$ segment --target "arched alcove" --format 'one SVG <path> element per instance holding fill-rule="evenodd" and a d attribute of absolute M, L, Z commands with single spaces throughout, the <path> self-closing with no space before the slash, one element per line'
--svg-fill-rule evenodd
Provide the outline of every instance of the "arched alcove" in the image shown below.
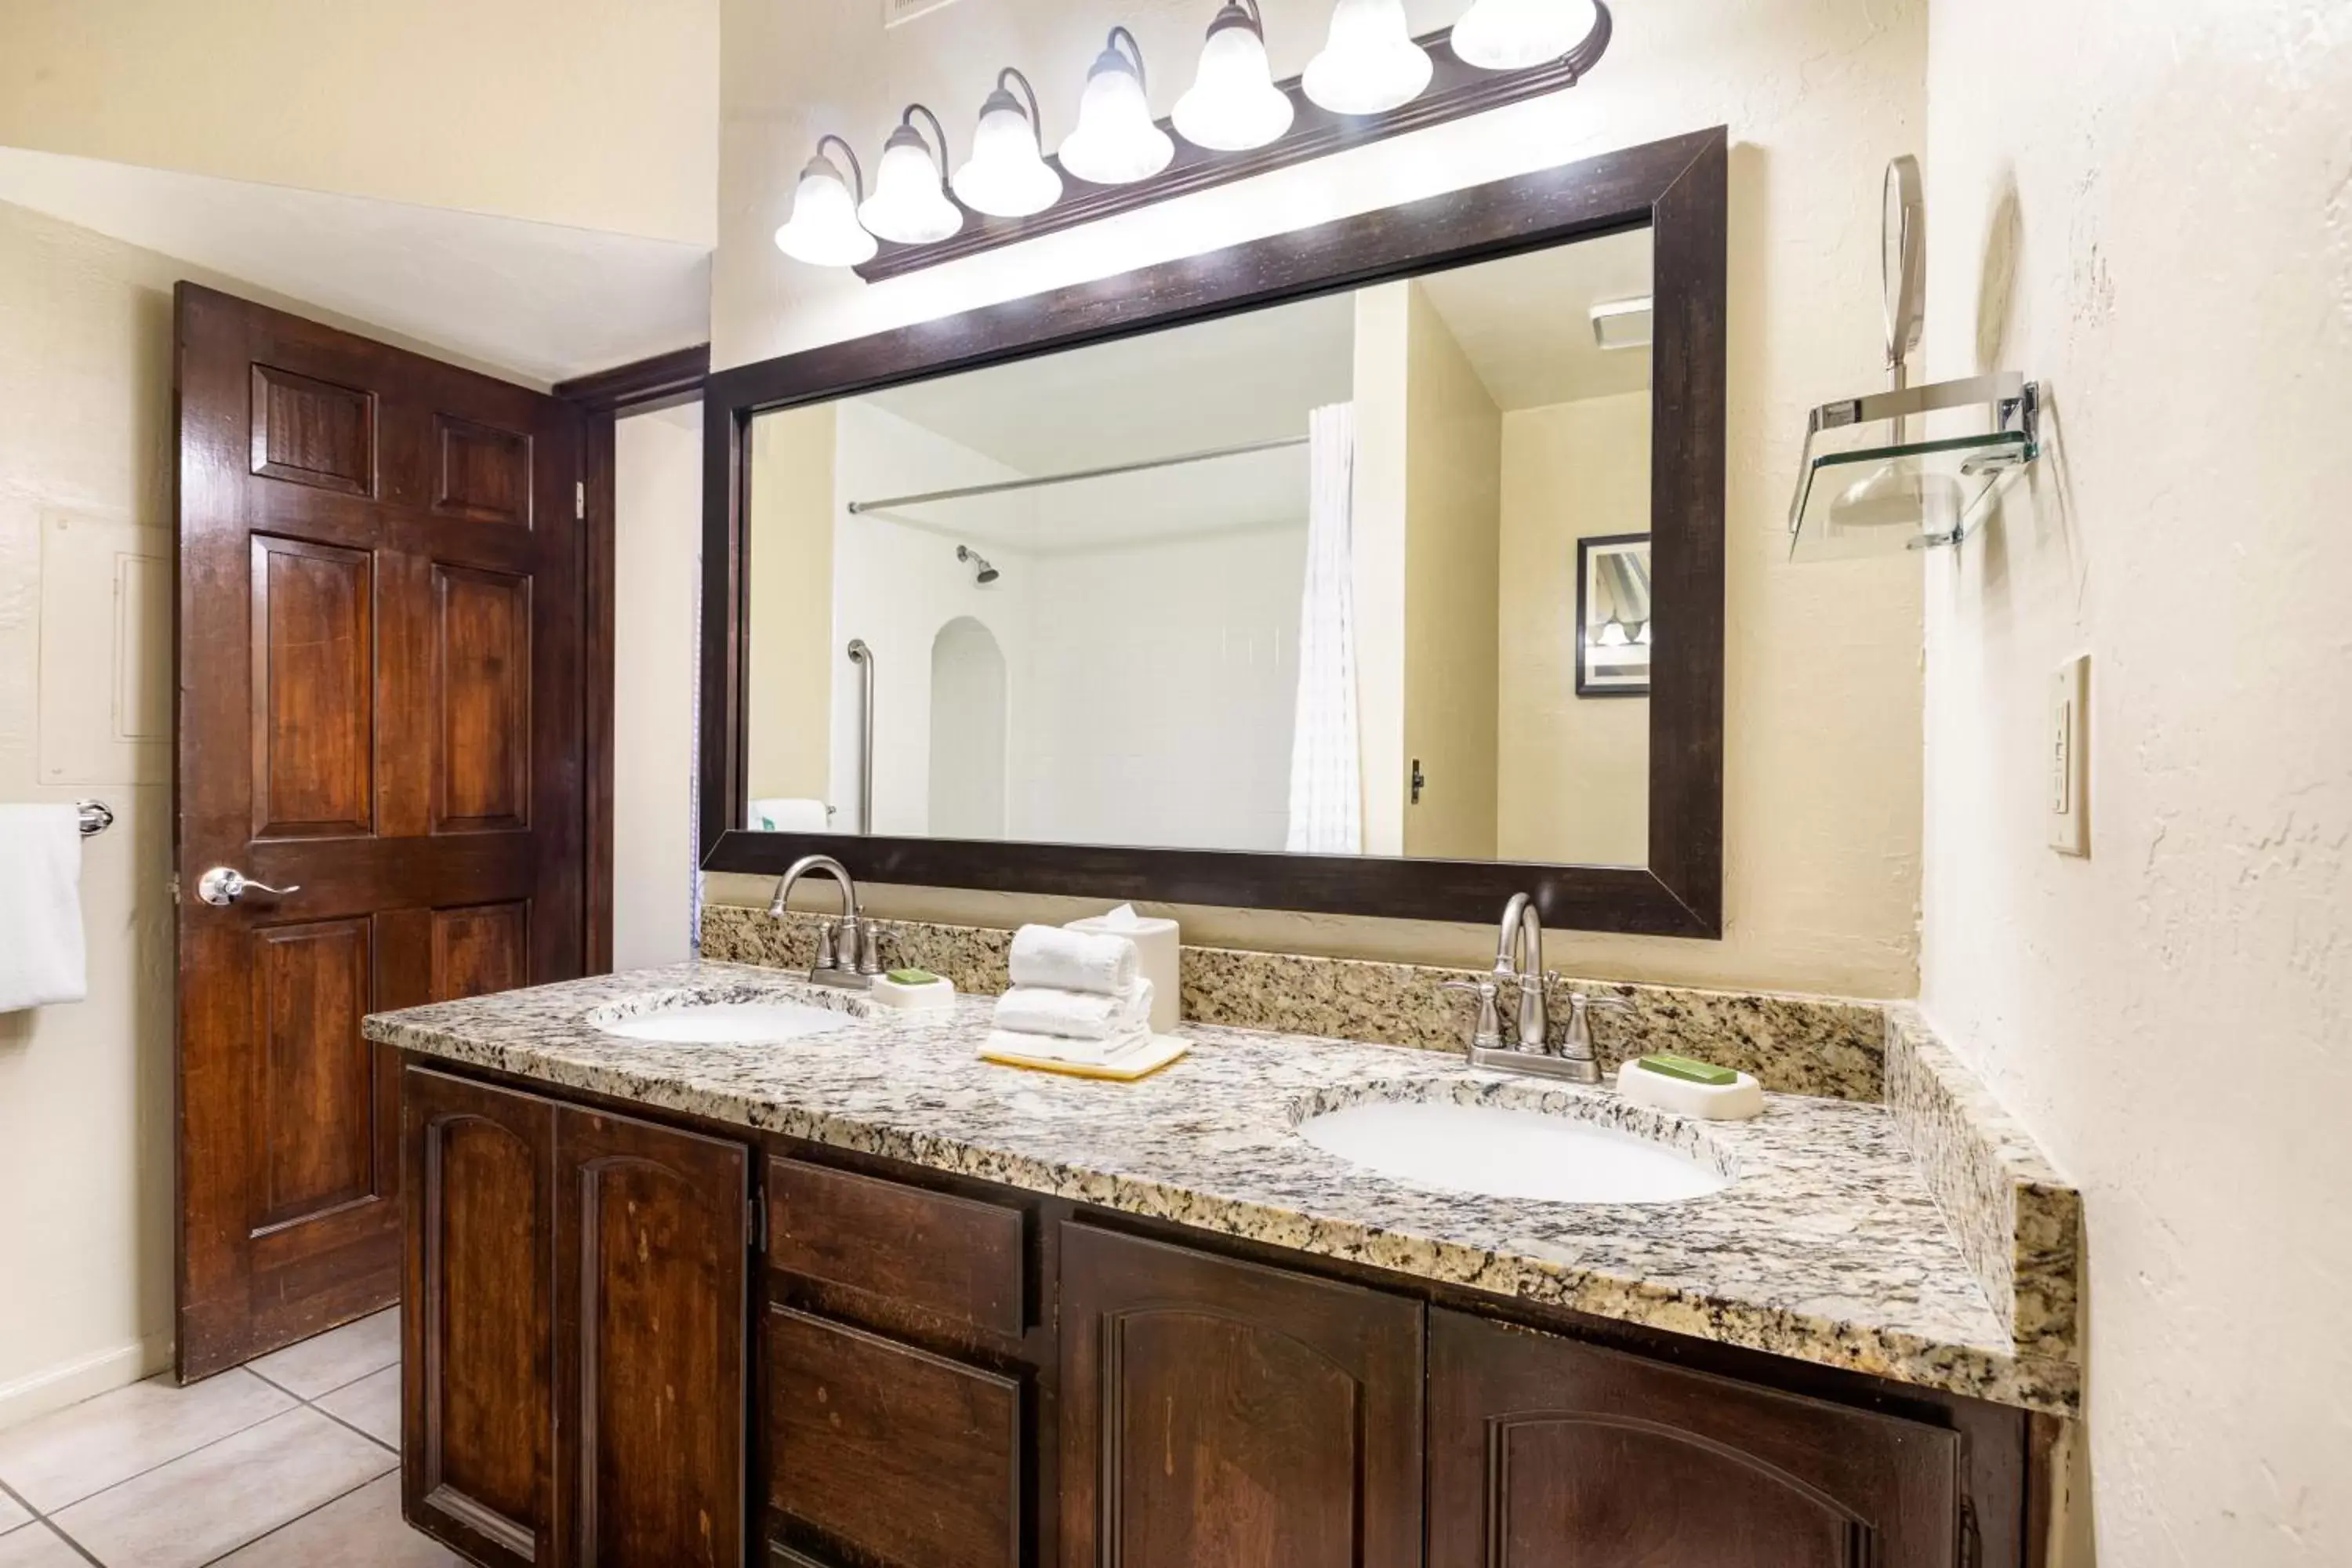
<path fill-rule="evenodd" d="M 994 635 L 980 620 L 962 616 L 948 622 L 935 637 L 931 653 L 929 789 L 929 831 L 933 837 L 994 839 L 1006 837 L 1007 673 L 1003 653 Z"/>

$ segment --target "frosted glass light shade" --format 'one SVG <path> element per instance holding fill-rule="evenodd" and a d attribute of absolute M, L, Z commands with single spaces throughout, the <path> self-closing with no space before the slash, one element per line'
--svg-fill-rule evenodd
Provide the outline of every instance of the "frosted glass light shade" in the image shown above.
<path fill-rule="evenodd" d="M 821 153 L 805 164 L 799 181 L 790 218 L 774 234 L 775 244 L 785 255 L 814 266 L 852 267 L 871 259 L 879 250 L 874 237 L 860 225 L 853 195 L 837 165 Z"/>
<path fill-rule="evenodd" d="M 880 238 L 901 244 L 929 244 L 950 238 L 964 227 L 964 215 L 946 195 L 928 143 L 912 126 L 902 125 L 891 134 L 877 168 L 875 192 L 856 211 L 865 228 Z"/>
<path fill-rule="evenodd" d="M 1434 68 L 1427 53 L 1412 39 L 1402 0 L 1338 0 L 1325 47 L 1308 65 L 1301 84 L 1307 97 L 1318 105 L 1337 114 L 1358 116 L 1385 112 L 1412 100 L 1428 86 Z"/>
<path fill-rule="evenodd" d="M 1093 184 L 1109 185 L 1129 184 L 1160 173 L 1173 160 L 1173 140 L 1153 121 L 1142 83 L 1130 62 L 1115 49 L 1107 49 L 1090 69 L 1082 99 L 1077 126 L 1058 150 L 1060 161 L 1066 173 Z"/>
<path fill-rule="evenodd" d="M 1175 106 L 1172 118 L 1178 132 L 1193 144 L 1212 151 L 1240 152 L 1264 146 L 1278 139 L 1290 128 L 1295 111 L 1290 98 L 1275 86 L 1265 46 L 1255 22 L 1238 5 L 1227 5 L 1210 26 L 1194 82 Z"/>
<path fill-rule="evenodd" d="M 1450 42 L 1454 54 L 1467 64 L 1488 70 L 1526 69 L 1559 59 L 1589 36 L 1599 18 L 1592 0 L 1478 0 L 1452 31 Z"/>
<path fill-rule="evenodd" d="M 972 154 L 954 174 L 951 184 L 957 196 L 973 209 L 997 217 L 1023 217 L 1044 211 L 1059 200 L 1065 189 L 1060 177 L 1043 159 L 1034 126 L 1012 94 L 1001 87 L 992 93 L 983 108 L 975 135 Z"/>

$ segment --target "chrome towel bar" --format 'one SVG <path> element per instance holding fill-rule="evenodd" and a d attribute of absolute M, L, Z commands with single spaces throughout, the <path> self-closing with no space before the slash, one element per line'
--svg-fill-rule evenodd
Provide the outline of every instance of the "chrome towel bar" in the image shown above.
<path fill-rule="evenodd" d="M 111 808 L 101 801 L 87 800 L 77 803 L 79 830 L 82 837 L 87 837 L 101 833 L 112 826 L 115 820 L 115 815 Z"/>

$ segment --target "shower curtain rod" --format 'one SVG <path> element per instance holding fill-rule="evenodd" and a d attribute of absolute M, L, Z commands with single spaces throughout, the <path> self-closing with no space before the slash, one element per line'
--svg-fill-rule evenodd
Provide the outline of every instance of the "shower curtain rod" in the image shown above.
<path fill-rule="evenodd" d="M 850 501 L 845 509 L 851 515 L 914 504 L 970 498 L 1139 472 L 1309 444 L 1309 437 L 1298 435 L 1097 468 L 875 500 Z"/>

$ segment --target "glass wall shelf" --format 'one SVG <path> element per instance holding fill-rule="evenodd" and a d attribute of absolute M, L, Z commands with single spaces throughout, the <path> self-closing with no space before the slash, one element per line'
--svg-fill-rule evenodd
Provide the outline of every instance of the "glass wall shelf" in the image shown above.
<path fill-rule="evenodd" d="M 1870 395 L 1822 405 L 1812 412 L 1790 521 L 1792 560 L 1842 559 L 1959 543 L 1979 524 L 2010 480 L 2038 457 L 2038 387 L 2012 372 Z M 1974 407 L 1990 412 L 1997 428 L 1980 433 L 1928 437 L 1921 428 L 1924 415 Z"/>

